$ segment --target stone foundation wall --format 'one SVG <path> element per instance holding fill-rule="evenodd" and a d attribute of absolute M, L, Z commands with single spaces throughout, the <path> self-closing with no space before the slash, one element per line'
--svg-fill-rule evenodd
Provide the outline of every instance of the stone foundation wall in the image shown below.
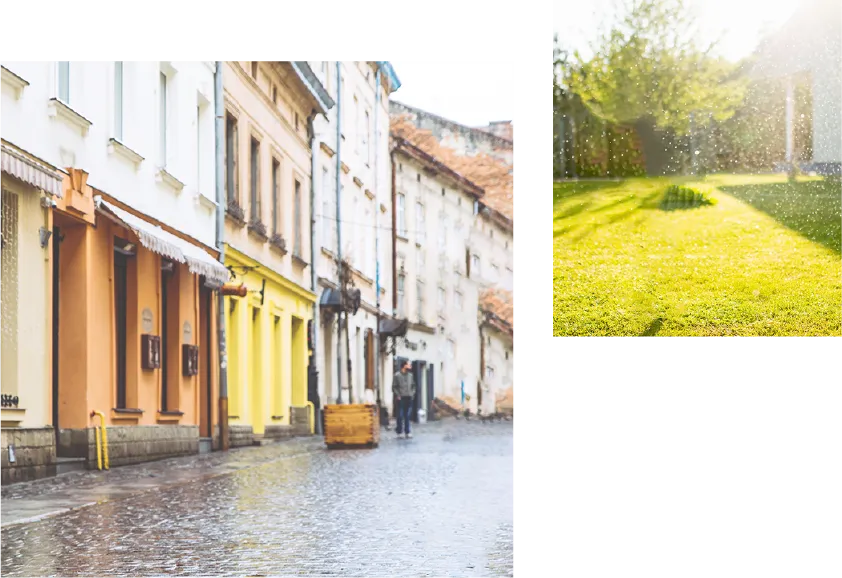
<path fill-rule="evenodd" d="M 266 425 L 264 432 L 264 438 L 275 439 L 281 439 L 291 437 L 310 435 L 309 414 L 309 407 L 290 407 L 290 425 Z"/>
<path fill-rule="evenodd" d="M 132 464 L 185 455 L 198 454 L 199 430 L 198 425 L 159 425 L 137 426 L 114 426 L 106 427 L 109 461 L 110 467 Z M 65 429 L 60 430 L 58 453 L 64 457 L 85 457 L 85 464 L 88 469 L 96 469 L 97 463 L 95 428 Z"/>
<path fill-rule="evenodd" d="M 2 485 L 32 480 L 55 475 L 56 471 L 56 453 L 54 429 L 50 427 L 43 428 L 2 428 L 0 446 L 2 450 Z M 9 457 L 9 445 L 13 446 L 15 462 L 11 463 Z"/>
<path fill-rule="evenodd" d="M 235 425 L 229 424 L 229 430 L 228 435 L 230 448 L 236 447 L 249 446 L 253 445 L 254 436 L 253 433 L 253 427 L 249 425 Z"/>

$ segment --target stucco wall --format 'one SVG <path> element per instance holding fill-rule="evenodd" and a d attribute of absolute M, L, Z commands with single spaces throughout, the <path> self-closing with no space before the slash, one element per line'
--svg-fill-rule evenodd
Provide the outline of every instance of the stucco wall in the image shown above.
<path fill-rule="evenodd" d="M 18 100 L 10 91 L 3 90 L 2 115 L 3 138 L 54 166 L 82 168 L 90 174 L 88 184 L 210 246 L 214 246 L 215 226 L 213 206 L 215 175 L 213 100 L 213 62 L 125 62 L 123 70 L 123 143 L 144 158 L 138 167 L 109 147 L 109 139 L 115 136 L 115 62 L 70 62 L 69 107 L 92 123 L 84 136 L 79 128 L 52 113 L 49 100 L 58 96 L 57 62 L 3 62 L 6 67 L 29 83 Z M 167 170 L 185 185 L 180 193 L 156 177 L 161 161 L 159 123 L 160 73 L 162 69 L 170 71 L 168 121 Z"/>

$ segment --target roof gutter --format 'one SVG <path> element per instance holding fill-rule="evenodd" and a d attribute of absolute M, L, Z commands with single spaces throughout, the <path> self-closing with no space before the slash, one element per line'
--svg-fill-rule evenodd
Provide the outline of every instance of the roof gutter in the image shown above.
<path fill-rule="evenodd" d="M 289 63 L 301 82 L 307 89 L 317 105 L 318 113 L 325 115 L 335 104 L 325 88 L 319 80 L 306 61 L 293 61 Z"/>
<path fill-rule="evenodd" d="M 401 83 L 394 70 L 390 62 L 386 61 L 377 61 L 378 67 L 381 73 L 386 79 L 388 83 L 388 93 L 390 94 L 396 91 L 401 87 Z"/>

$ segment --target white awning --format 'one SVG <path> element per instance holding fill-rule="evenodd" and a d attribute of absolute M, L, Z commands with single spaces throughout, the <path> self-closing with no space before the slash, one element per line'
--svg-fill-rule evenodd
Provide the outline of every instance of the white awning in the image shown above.
<path fill-rule="evenodd" d="M 147 221 L 103 200 L 100 196 L 96 196 L 95 201 L 98 210 L 104 214 L 132 230 L 138 237 L 142 245 L 147 249 L 151 251 L 180 263 L 187 263 L 190 272 L 199 275 L 203 275 L 214 284 L 223 284 L 229 280 L 229 272 L 226 268 L 203 249 L 184 240 Z"/>
<path fill-rule="evenodd" d="M 63 174 L 37 161 L 6 145 L 0 145 L 0 164 L 2 171 L 18 179 L 51 195 L 62 198 L 62 188 Z"/>

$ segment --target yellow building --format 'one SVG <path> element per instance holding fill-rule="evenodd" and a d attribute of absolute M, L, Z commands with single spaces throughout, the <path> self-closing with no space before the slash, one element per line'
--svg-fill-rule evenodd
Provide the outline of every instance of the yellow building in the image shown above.
<path fill-rule="evenodd" d="M 312 287 L 311 264 L 311 122 L 315 115 L 324 113 L 334 104 L 306 62 L 227 62 L 223 77 L 225 97 L 225 184 L 227 201 L 225 231 L 225 262 L 232 274 L 231 284 L 245 287 L 246 295 L 226 297 L 226 325 L 228 348 L 228 394 L 231 446 L 250 444 L 253 438 L 272 438 L 309 432 L 307 377 L 308 356 L 307 331 L 316 297 Z"/>

